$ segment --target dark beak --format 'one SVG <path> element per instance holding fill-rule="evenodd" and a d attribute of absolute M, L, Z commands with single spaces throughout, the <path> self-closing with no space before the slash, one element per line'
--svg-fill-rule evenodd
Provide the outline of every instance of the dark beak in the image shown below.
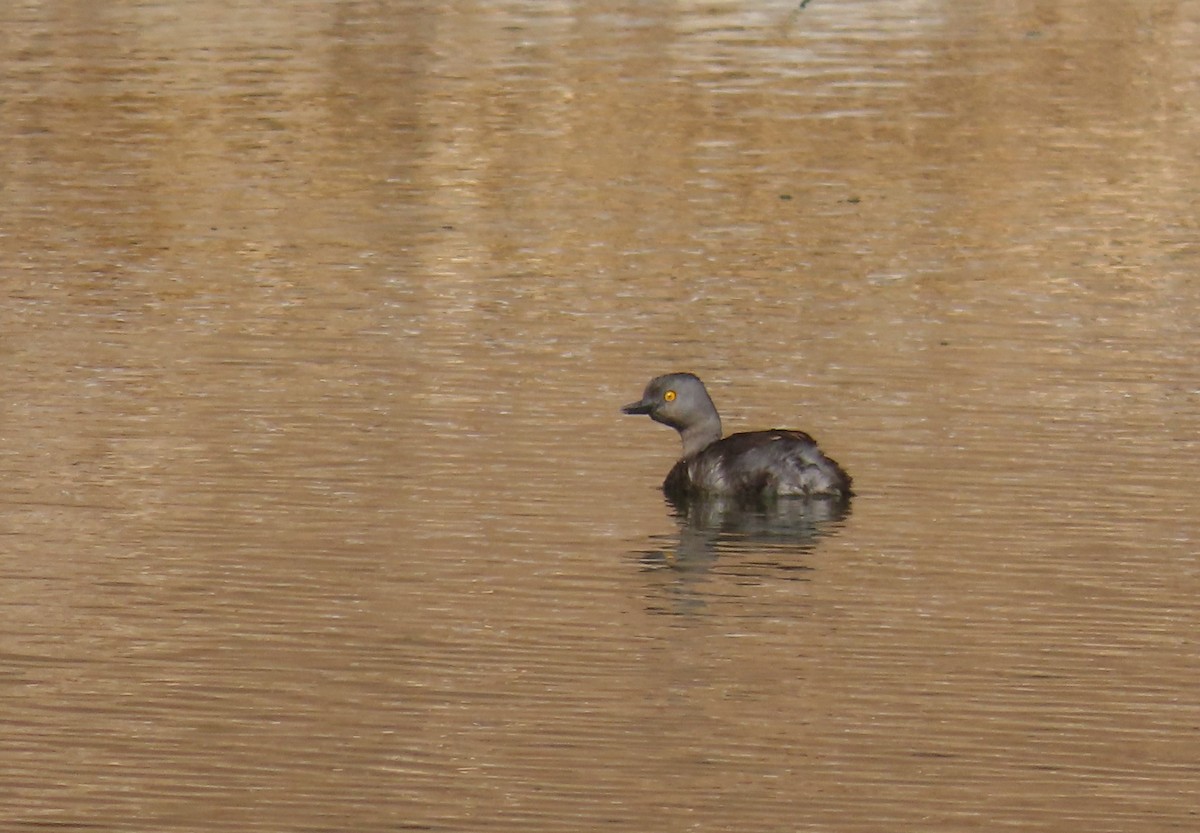
<path fill-rule="evenodd" d="M 632 415 L 639 414 L 649 414 L 653 407 L 653 402 L 644 398 L 636 402 L 625 405 L 621 409 L 623 413 Z"/>

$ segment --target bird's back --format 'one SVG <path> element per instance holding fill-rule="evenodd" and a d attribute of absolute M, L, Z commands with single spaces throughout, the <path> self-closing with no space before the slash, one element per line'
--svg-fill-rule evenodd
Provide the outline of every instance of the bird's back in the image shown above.
<path fill-rule="evenodd" d="M 828 496 L 845 498 L 851 495 L 851 478 L 835 461 L 825 455 L 809 435 L 800 431 L 776 429 L 734 434 L 712 443 L 693 455 L 676 462 L 662 487 L 669 495 L 682 496 L 701 494 L 728 495 L 750 498 L 785 496 Z"/>

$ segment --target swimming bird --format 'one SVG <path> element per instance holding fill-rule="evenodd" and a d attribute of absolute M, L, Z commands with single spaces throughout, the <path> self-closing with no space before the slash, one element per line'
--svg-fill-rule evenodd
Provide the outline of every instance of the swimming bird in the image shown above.
<path fill-rule="evenodd" d="M 672 373 L 654 378 L 647 384 L 641 399 L 621 407 L 624 414 L 647 414 L 654 420 L 678 430 L 682 441 L 683 453 L 663 482 L 663 491 L 672 499 L 702 496 L 728 496 L 748 500 L 761 500 L 784 496 L 848 499 L 852 494 L 852 479 L 839 464 L 824 454 L 812 437 L 802 431 L 779 429 L 738 433 L 723 438 L 720 417 L 702 381 L 692 373 Z"/>

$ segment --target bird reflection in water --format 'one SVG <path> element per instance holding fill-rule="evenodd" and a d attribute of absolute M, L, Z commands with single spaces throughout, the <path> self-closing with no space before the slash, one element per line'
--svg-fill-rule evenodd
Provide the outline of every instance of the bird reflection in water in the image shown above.
<path fill-rule="evenodd" d="M 652 538 L 652 548 L 636 553 L 644 569 L 669 569 L 685 572 L 708 572 L 721 554 L 753 557 L 755 570 L 790 571 L 811 569 L 796 558 L 814 549 L 820 539 L 837 531 L 850 513 L 849 497 L 786 498 L 748 501 L 726 496 L 667 497 L 666 501 L 678 526 L 677 533 Z"/>

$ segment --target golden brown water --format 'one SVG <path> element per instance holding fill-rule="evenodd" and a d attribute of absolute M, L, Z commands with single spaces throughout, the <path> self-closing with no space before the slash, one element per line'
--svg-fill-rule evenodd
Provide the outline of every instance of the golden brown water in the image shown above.
<path fill-rule="evenodd" d="M 292 831 L 1185 831 L 1200 826 L 1200 475 L 1200 242 L 1200 11 L 1180 3 L 520 3 L 15 3 L 1 12 L 0 459 L 3 464 L 0 829 Z M 855 476 L 859 495 L 844 519 L 674 517 L 656 489 L 678 449 L 671 431 L 618 413 L 652 374 L 679 368 L 704 376 L 730 430 L 777 426 L 809 429 Z"/>

